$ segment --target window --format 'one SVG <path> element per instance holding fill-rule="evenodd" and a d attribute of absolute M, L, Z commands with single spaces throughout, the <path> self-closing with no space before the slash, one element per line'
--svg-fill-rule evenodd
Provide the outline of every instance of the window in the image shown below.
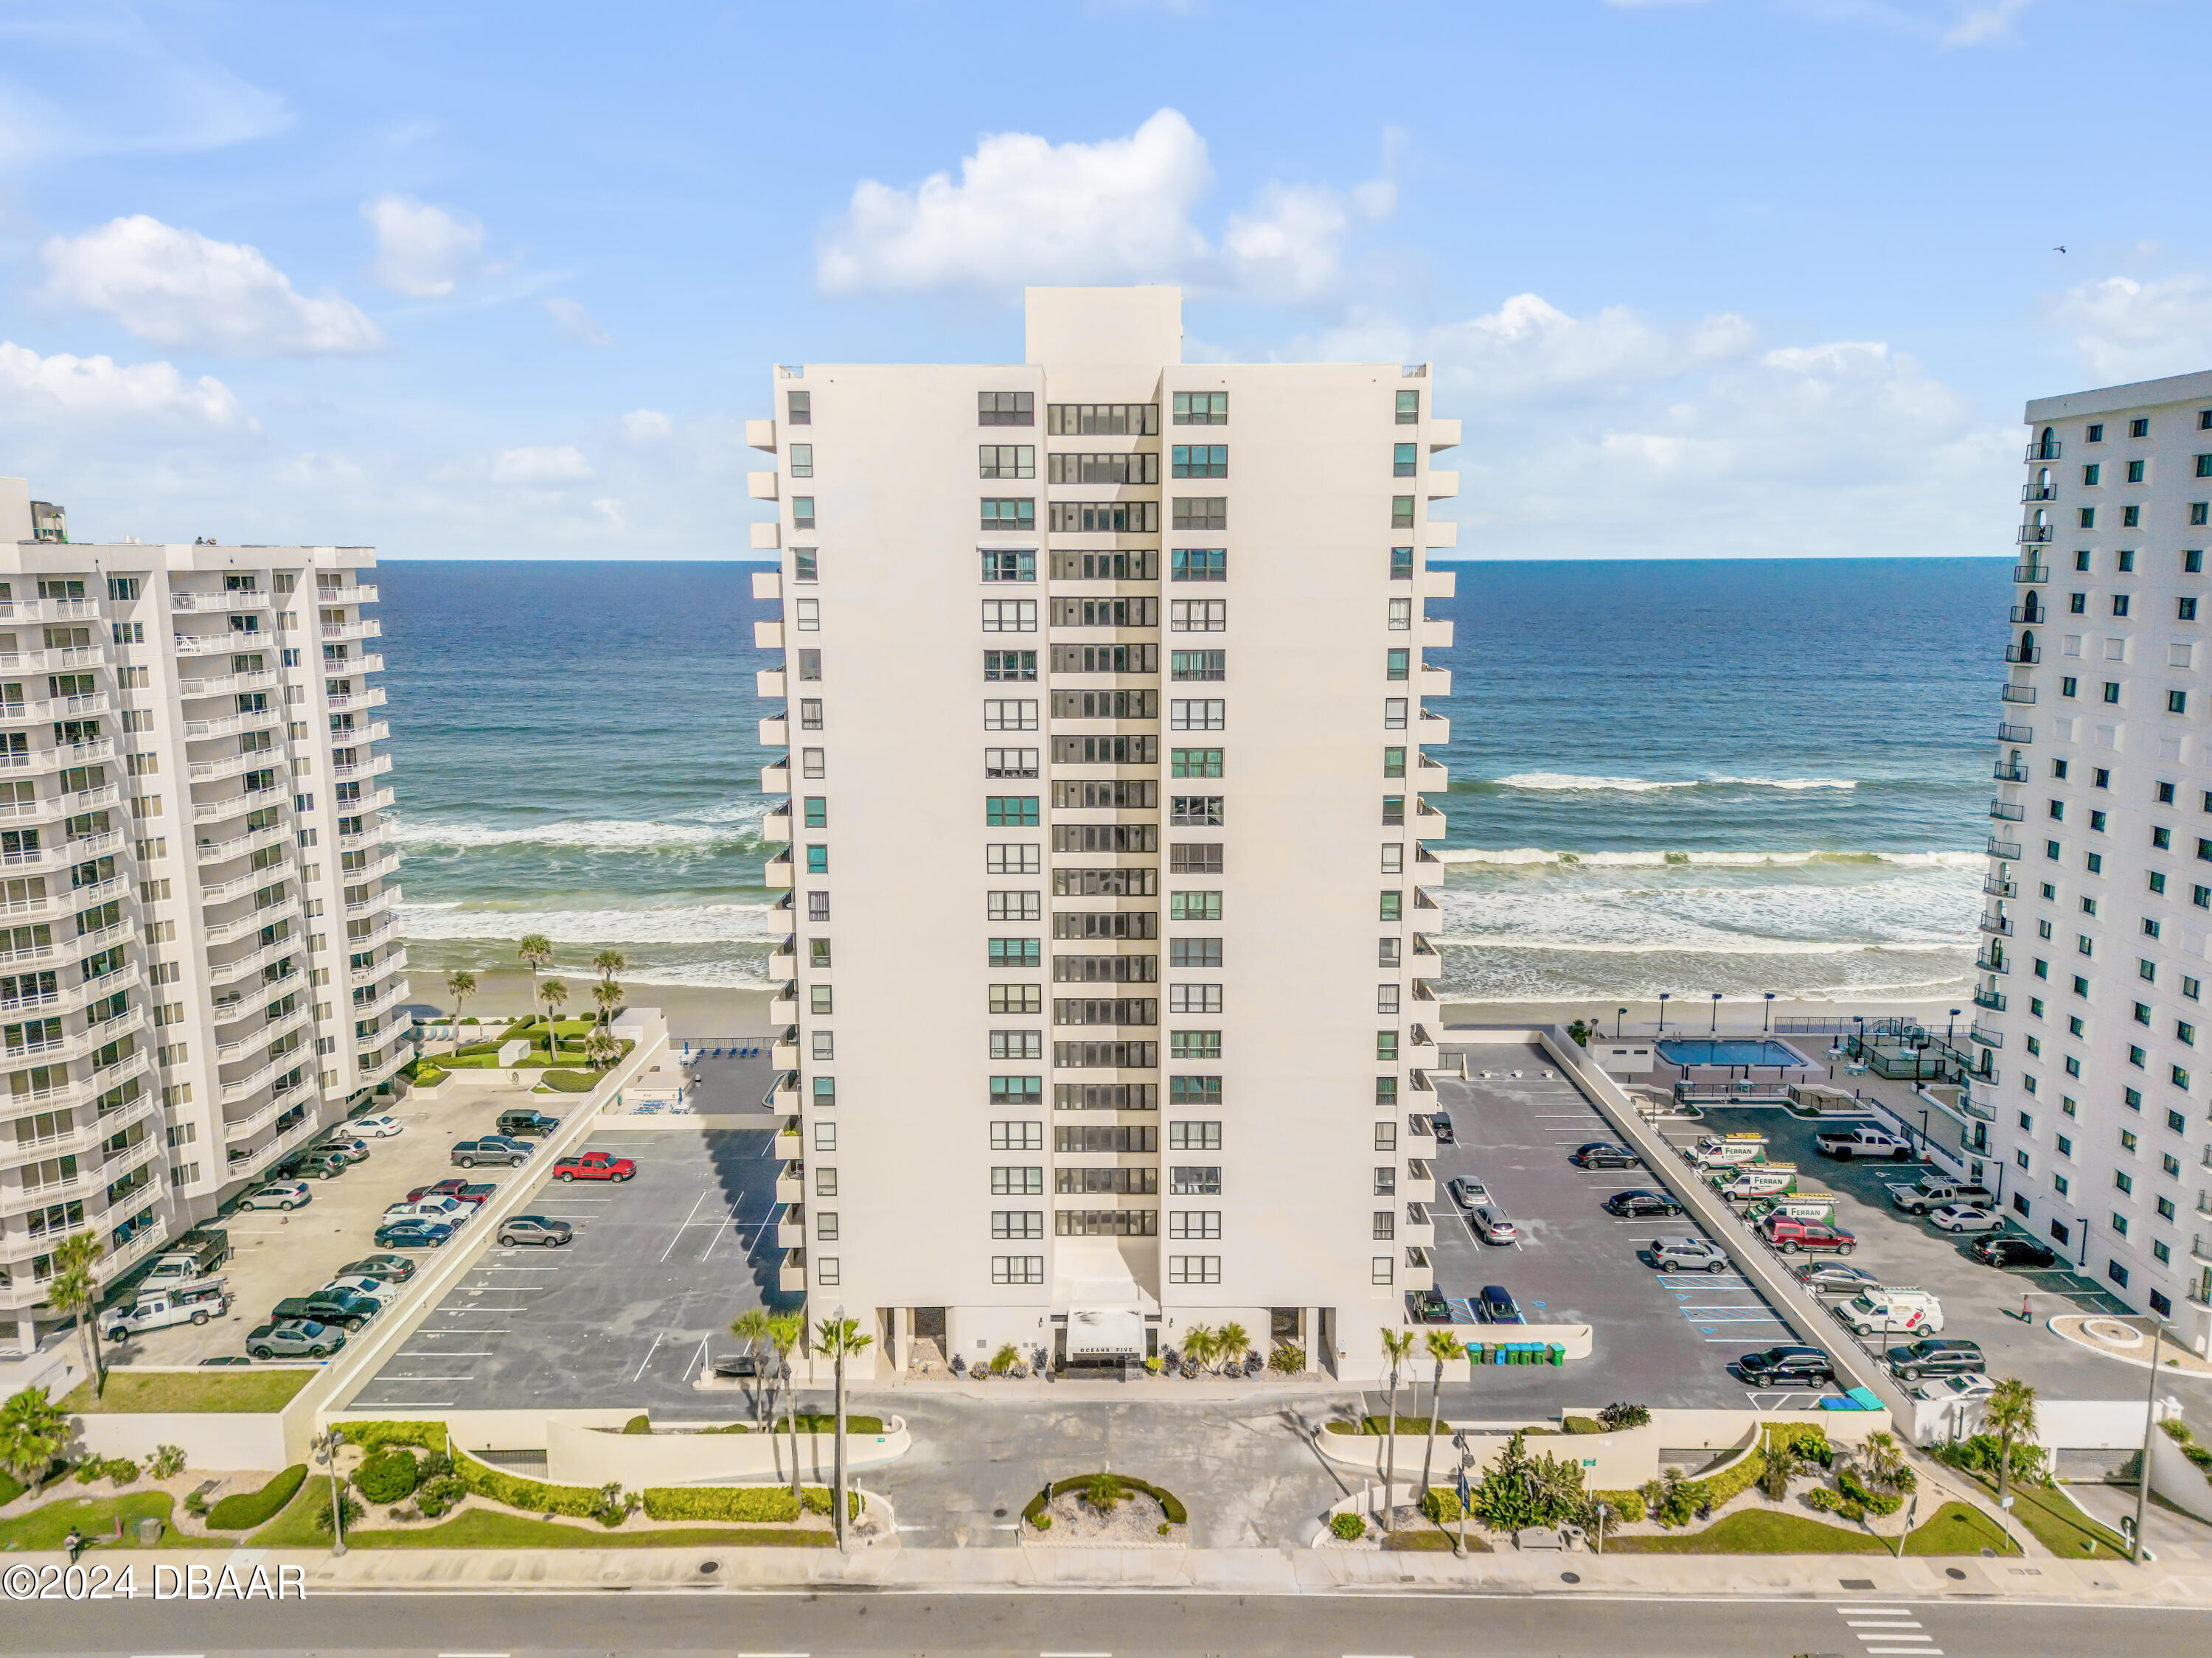
<path fill-rule="evenodd" d="M 1224 750 L 1217 748 L 1206 749 L 1178 748 L 1171 750 L 1170 774 L 1172 778 L 1183 779 L 1193 778 L 1212 779 L 1224 776 Z"/>
<path fill-rule="evenodd" d="M 1200 843 L 1174 842 L 1170 846 L 1170 872 L 1220 874 L 1224 868 L 1224 848 L 1222 843 Z"/>
<path fill-rule="evenodd" d="M 2177 599 L 2177 619 L 2183 621 L 2197 621 L 2197 600 L 2192 597 L 2185 597 Z"/>
<path fill-rule="evenodd" d="M 1387 603 L 1387 621 L 1389 630 L 1409 630 L 1412 625 L 1413 615 L 1413 600 L 1407 598 L 1391 598 Z"/>
<path fill-rule="evenodd" d="M 1391 510 L 1390 528 L 1413 528 L 1415 520 L 1415 497 L 1409 495 L 1391 496 Z"/>
<path fill-rule="evenodd" d="M 1418 445 L 1409 442 L 1395 444 L 1393 454 L 1393 476 L 1398 477 L 1413 477 L 1418 473 Z"/>
<path fill-rule="evenodd" d="M 806 872 L 811 875 L 828 874 L 829 850 L 826 846 L 811 845 L 805 847 Z"/>
<path fill-rule="evenodd" d="M 1170 1059 L 1197 1060 L 1219 1059 L 1221 1053 L 1221 1033 L 1217 1030 L 1178 1030 L 1170 1032 Z"/>
<path fill-rule="evenodd" d="M 2078 550 L 2075 555 L 2075 568 L 2077 572 L 2087 572 L 2091 567 L 2091 553 L 2086 550 Z"/>
<path fill-rule="evenodd" d="M 805 731 L 821 731 L 824 725 L 823 703 L 820 699 L 805 698 L 799 701 L 800 727 Z"/>
<path fill-rule="evenodd" d="M 1226 627 L 1226 600 L 1218 599 L 1176 599 L 1170 602 L 1170 629 L 1174 631 L 1224 631 Z"/>
<path fill-rule="evenodd" d="M 1154 435 L 1159 432 L 1158 404 L 1048 404 L 1047 432 L 1050 435 Z"/>
<path fill-rule="evenodd" d="M 1191 826 L 1207 827 L 1222 825 L 1224 820 L 1224 797 L 1216 795 L 1171 796 L 1170 823 L 1171 826 Z"/>
<path fill-rule="evenodd" d="M 1091 453 L 1054 453 L 1048 457 L 1048 481 L 1054 483 L 1076 484 L 1150 485 L 1158 484 L 1159 456 L 1156 452 L 1121 451 Z"/>
<path fill-rule="evenodd" d="M 1119 534 L 1157 533 L 1158 527 L 1158 503 L 1155 501 L 1131 501 L 1124 502 L 1054 502 L 1049 507 L 1049 527 L 1054 533 Z M 1102 575 L 1092 579 L 1109 579 Z"/>
<path fill-rule="evenodd" d="M 2118 704 L 2120 701 L 2120 684 L 2117 682 L 2105 682 L 2102 691 L 2102 701 L 2107 704 Z"/>
<path fill-rule="evenodd" d="M 981 628 L 985 632 L 1036 631 L 1038 626 L 1036 601 L 1030 599 L 1016 600 L 984 600 L 981 604 Z"/>
<path fill-rule="evenodd" d="M 1041 823 L 1039 797 L 1015 796 L 987 796 L 986 800 L 986 817 L 988 826 L 1036 826 Z"/>
<path fill-rule="evenodd" d="M 1038 1121 L 993 1121 L 989 1126 L 989 1146 L 994 1151 L 1041 1151 L 1042 1147 L 1042 1124 Z"/>
<path fill-rule="evenodd" d="M 795 626 L 798 631 L 820 631 L 820 600 L 810 598 L 800 598 L 794 601 Z"/>
<path fill-rule="evenodd" d="M 1395 424 L 1418 424 L 1419 393 L 1416 391 L 1400 391 L 1395 395 Z"/>
<path fill-rule="evenodd" d="M 1222 1171 L 1219 1166 L 1170 1166 L 1169 1195 L 1220 1195 L 1222 1188 Z"/>
<path fill-rule="evenodd" d="M 1178 548 L 1170 550 L 1170 580 L 1177 581 L 1213 581 L 1226 580 L 1226 549 Z"/>
<path fill-rule="evenodd" d="M 1383 723 L 1385 729 L 1401 730 L 1407 727 L 1408 720 L 1409 698 L 1389 698 L 1384 701 L 1385 715 Z"/>
<path fill-rule="evenodd" d="M 794 582 L 804 583 L 815 583 L 818 579 L 817 550 L 812 548 L 793 548 Z"/>
<path fill-rule="evenodd" d="M 1228 468 L 1227 445 L 1178 445 L 1170 446 L 1170 475 L 1176 478 L 1226 478 Z"/>
<path fill-rule="evenodd" d="M 990 1191 L 992 1195 L 1042 1195 L 1044 1188 L 1042 1168 L 1038 1166 L 1017 1166 L 997 1165 L 990 1167 Z"/>
<path fill-rule="evenodd" d="M 2179 714 L 2186 712 L 2187 692 L 2178 689 L 2170 689 L 2166 694 L 2166 711 L 2171 714 Z"/>
<path fill-rule="evenodd" d="M 981 579 L 986 582 L 1034 582 L 1036 578 L 1036 554 L 1034 550 L 981 550 Z"/>
<path fill-rule="evenodd" d="M 1383 774 L 1385 778 L 1403 778 L 1406 774 L 1406 758 L 1407 751 L 1404 748 L 1390 747 L 1383 750 Z"/>
<path fill-rule="evenodd" d="M 811 393 L 804 391 L 793 391 L 787 393 L 787 423 L 793 426 L 811 424 Z"/>
<path fill-rule="evenodd" d="M 992 967 L 1007 969 L 1036 968 L 1041 966 L 1041 940 L 1032 938 L 994 938 L 987 939 L 988 960 Z"/>
<path fill-rule="evenodd" d="M 2078 509 L 2077 517 L 2077 527 L 2083 529 L 2095 528 L 2096 510 L 2094 507 L 2085 507 Z"/>
<path fill-rule="evenodd" d="M 1170 1125 L 1169 1145 L 1170 1150 L 1219 1150 L 1222 1145 L 1222 1122 L 1216 1121 L 1171 1121 Z"/>
<path fill-rule="evenodd" d="M 988 498 L 981 500 L 980 528 L 985 531 L 1033 531 L 1036 526 L 1034 497 Z"/>
<path fill-rule="evenodd" d="M 2147 417 L 2130 420 L 2129 434 L 2130 438 L 2142 438 L 2148 436 L 2149 422 Z M 2142 463 L 2139 461 L 2130 463 L 2131 468 L 2140 468 Z M 2140 481 L 2138 477 L 2131 474 L 2131 481 Z"/>
<path fill-rule="evenodd" d="M 1220 1282 L 1221 1258 L 1217 1255 L 1172 1255 L 1168 1256 L 1169 1282 L 1176 1284 L 1217 1284 Z"/>
<path fill-rule="evenodd" d="M 793 495 L 792 501 L 793 522 L 794 529 L 811 529 L 816 528 L 815 498 L 810 495 Z"/>
<path fill-rule="evenodd" d="M 1169 702 L 1170 730 L 1225 730 L 1225 699 L 1194 700 L 1171 699 Z"/>
<path fill-rule="evenodd" d="M 1042 1211 L 993 1211 L 992 1215 L 992 1236 L 994 1240 L 1023 1240 L 1041 1239 L 1043 1235 Z"/>
<path fill-rule="evenodd" d="M 984 701 L 984 729 L 1003 731 L 1035 731 L 1039 727 L 1036 701 L 997 700 Z"/>
<path fill-rule="evenodd" d="M 2100 465 L 2094 464 L 2084 465 L 2082 469 L 2082 484 L 2087 487 L 2097 487 L 2100 483 Z"/>
<path fill-rule="evenodd" d="M 1036 477 L 1036 449 L 1031 445 L 983 445 L 979 446 L 979 477 L 985 479 L 1030 479 Z"/>
<path fill-rule="evenodd" d="M 1410 580 L 1413 574 L 1413 549 L 1409 547 L 1393 547 L 1390 550 L 1389 576 L 1393 580 Z"/>
<path fill-rule="evenodd" d="M 987 779 L 1036 779 L 1039 774 L 1039 750 L 1030 749 L 987 748 L 984 751 L 984 768 Z"/>
<path fill-rule="evenodd" d="M 983 676 L 986 682 L 1034 682 L 1037 677 L 1037 653 L 1034 650 L 1019 651 L 987 651 L 983 653 L 984 669 Z"/>
<path fill-rule="evenodd" d="M 1182 938 L 1170 940 L 1170 965 L 1176 967 L 1219 968 L 1223 965 L 1222 940 L 1218 938 Z"/>
<path fill-rule="evenodd" d="M 1211 1210 L 1170 1211 L 1170 1237 L 1176 1239 L 1200 1240 L 1218 1239 L 1221 1236 L 1221 1212 Z"/>
<path fill-rule="evenodd" d="M 803 799 L 803 825 L 809 829 L 826 829 L 826 797 L 811 796 Z"/>
<path fill-rule="evenodd" d="M 995 1284 L 1038 1285 L 1044 1282 L 1044 1258 L 1041 1255 L 994 1255 L 992 1259 L 992 1282 Z"/>
<path fill-rule="evenodd" d="M 1395 683 L 1409 680 L 1411 652 L 1405 648 L 1395 648 L 1386 651 L 1386 678 Z"/>
<path fill-rule="evenodd" d="M 1226 497 L 1177 497 L 1171 498 L 1171 529 L 1222 530 L 1226 528 Z"/>
<path fill-rule="evenodd" d="M 1224 425 L 1228 419 L 1228 393 L 1224 391 L 1172 393 L 1171 422 L 1177 425 Z"/>
<path fill-rule="evenodd" d="M 1402 890 L 1384 890 L 1380 893 L 1379 920 L 1391 921 L 1401 920 Z"/>
<path fill-rule="evenodd" d="M 1035 843 L 994 843 L 987 845 L 987 874 L 1036 874 L 1041 872 L 1041 847 Z"/>
<path fill-rule="evenodd" d="M 978 423 L 981 426 L 1030 426 L 1034 424 L 1034 393 L 1030 392 L 979 392 L 978 396 Z"/>
<path fill-rule="evenodd" d="M 817 780 L 823 779 L 826 774 L 826 751 L 819 748 L 804 748 L 801 751 L 802 775 L 805 779 Z"/>
<path fill-rule="evenodd" d="M 1170 919 L 1176 920 L 1218 920 L 1223 919 L 1222 894 L 1217 890 L 1172 890 L 1170 895 Z"/>

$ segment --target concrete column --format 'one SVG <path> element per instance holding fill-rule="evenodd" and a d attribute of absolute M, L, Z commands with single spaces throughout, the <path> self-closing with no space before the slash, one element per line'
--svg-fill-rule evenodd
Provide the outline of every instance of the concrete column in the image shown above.
<path fill-rule="evenodd" d="M 15 1325 L 17 1351 L 27 1357 L 36 1353 L 38 1344 L 36 1321 L 27 1316 L 17 1318 Z"/>

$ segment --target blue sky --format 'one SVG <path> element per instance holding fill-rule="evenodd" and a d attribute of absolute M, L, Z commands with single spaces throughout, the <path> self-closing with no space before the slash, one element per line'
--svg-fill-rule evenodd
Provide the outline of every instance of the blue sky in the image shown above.
<path fill-rule="evenodd" d="M 1432 361 L 1440 410 L 1464 416 L 1462 555 L 1497 557 L 2006 554 L 2024 398 L 2212 366 L 2201 83 L 2212 18 L 2199 0 L 1494 0 L 1363 7 L 1092 0 L 981 12 L 971 5 L 283 4 L 0 1 L 0 465 L 69 507 L 77 537 L 374 543 L 390 557 L 745 556 L 743 417 L 765 412 L 773 361 L 1013 358 L 1024 281 L 1181 281 L 1191 355 Z"/>

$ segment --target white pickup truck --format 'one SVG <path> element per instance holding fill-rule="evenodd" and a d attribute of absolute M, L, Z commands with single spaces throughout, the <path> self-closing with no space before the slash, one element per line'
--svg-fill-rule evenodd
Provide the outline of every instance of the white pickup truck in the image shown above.
<path fill-rule="evenodd" d="M 143 1294 L 131 1307 L 103 1315 L 101 1336 L 110 1343 L 121 1343 L 131 1335 L 177 1324 L 203 1325 L 228 1313 L 229 1303 L 226 1291 L 219 1284 L 204 1284 L 190 1290 L 158 1291 Z"/>
<path fill-rule="evenodd" d="M 1823 1155 L 1845 1161 L 1856 1157 L 1880 1158 L 1898 1161 L 1910 1160 L 1913 1151 L 1908 1140 L 1872 1125 L 1860 1124 L 1847 1129 L 1823 1133 L 1816 1136 L 1815 1145 Z"/>

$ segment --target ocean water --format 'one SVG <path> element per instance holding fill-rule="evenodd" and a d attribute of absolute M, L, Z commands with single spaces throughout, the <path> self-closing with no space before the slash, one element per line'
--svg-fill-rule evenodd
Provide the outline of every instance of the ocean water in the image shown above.
<path fill-rule="evenodd" d="M 1945 996 L 1969 982 L 2008 573 L 2003 560 L 1462 564 L 1457 597 L 1428 607 L 1456 623 L 1454 647 L 1429 657 L 1453 671 L 1443 884 L 1444 993 L 1462 999 L 1758 993 Z M 773 611 L 750 597 L 750 567 L 732 563 L 394 563 L 380 571 L 410 950 L 422 973 L 511 964 L 521 934 L 544 931 L 572 969 L 607 944 L 624 950 L 635 983 L 764 985 L 771 896 L 760 884 L 762 797 L 751 623 Z"/>

